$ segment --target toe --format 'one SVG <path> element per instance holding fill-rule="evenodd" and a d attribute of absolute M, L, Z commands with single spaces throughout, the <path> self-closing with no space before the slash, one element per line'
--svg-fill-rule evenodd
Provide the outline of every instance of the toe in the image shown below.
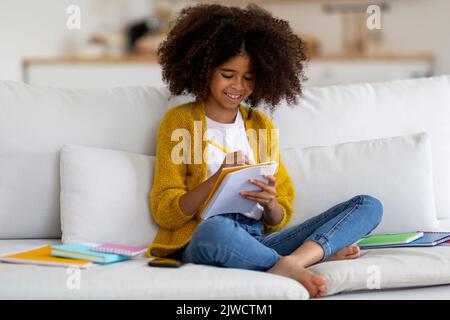
<path fill-rule="evenodd" d="M 356 248 L 353 253 L 349 256 L 350 259 L 354 259 L 360 257 L 361 253 L 360 249 L 358 249 L 360 248 L 356 246 Z"/>
<path fill-rule="evenodd" d="M 345 256 L 352 253 L 352 248 L 348 246 L 349 247 L 344 247 L 344 248 L 338 251 L 338 255 L 339 254 L 343 256 Z"/>
<path fill-rule="evenodd" d="M 316 296 L 317 298 L 324 297 L 326 294 L 326 286 L 321 286 L 320 285 L 319 290 Z"/>
<path fill-rule="evenodd" d="M 349 254 L 354 254 L 358 252 L 358 246 L 354 245 L 352 245 L 348 247 L 349 249 Z"/>
<path fill-rule="evenodd" d="M 356 253 L 358 249 L 354 246 L 353 245 L 349 246 L 342 250 L 345 250 L 344 253 L 346 257 L 350 255 L 352 255 Z"/>
<path fill-rule="evenodd" d="M 307 291 L 308 291 L 311 298 L 315 298 L 319 296 L 320 292 L 318 288 L 319 287 L 313 286 L 306 286 Z"/>
<path fill-rule="evenodd" d="M 348 259 L 352 259 L 356 258 L 360 256 L 360 250 L 358 246 L 351 246 L 349 252 L 346 256 L 345 258 Z"/>
<path fill-rule="evenodd" d="M 314 275 L 312 278 L 312 280 L 313 284 L 317 286 L 318 287 L 327 285 L 326 284 L 326 278 L 322 276 L 318 275 Z"/>

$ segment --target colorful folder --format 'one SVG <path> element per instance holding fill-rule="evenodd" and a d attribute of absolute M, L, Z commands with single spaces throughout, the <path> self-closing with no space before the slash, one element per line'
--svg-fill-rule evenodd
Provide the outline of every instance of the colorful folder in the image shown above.
<path fill-rule="evenodd" d="M 80 260 L 55 257 L 51 255 L 51 245 L 46 245 L 39 247 L 33 249 L 15 253 L 8 254 L 0 256 L 0 261 L 11 263 L 26 264 L 40 265 L 45 266 L 68 267 L 75 267 L 83 269 L 86 269 L 94 265 L 90 262 Z"/>

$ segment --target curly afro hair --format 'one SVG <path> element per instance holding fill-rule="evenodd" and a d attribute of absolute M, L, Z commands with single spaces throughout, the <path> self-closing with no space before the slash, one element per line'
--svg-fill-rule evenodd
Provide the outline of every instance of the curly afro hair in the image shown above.
<path fill-rule="evenodd" d="M 254 4 L 248 5 L 245 9 L 237 7 L 228 7 L 215 4 L 201 4 L 182 9 L 172 25 L 167 37 L 160 45 L 157 52 L 162 69 L 163 80 L 168 84 L 168 88 L 172 95 L 191 94 L 195 96 L 198 101 L 205 101 L 210 93 L 209 84 L 213 69 L 219 66 L 244 51 L 250 58 L 255 79 L 255 85 L 252 93 L 245 102 L 250 106 L 250 112 L 264 101 L 272 113 L 283 98 L 290 104 L 296 104 L 298 96 L 302 94 L 301 80 L 305 80 L 303 61 L 307 61 L 306 50 L 306 45 L 298 36 L 294 34 L 288 22 L 273 17 L 269 12 Z"/>

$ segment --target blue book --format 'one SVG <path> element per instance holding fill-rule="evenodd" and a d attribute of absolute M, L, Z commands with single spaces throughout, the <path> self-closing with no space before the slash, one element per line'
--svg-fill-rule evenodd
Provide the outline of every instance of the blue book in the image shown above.
<path fill-rule="evenodd" d="M 52 246 L 51 255 L 61 257 L 70 258 L 82 260 L 94 262 L 100 264 L 108 264 L 122 261 L 131 259 L 126 256 L 116 254 L 96 252 L 90 250 L 91 246 L 80 244 L 70 244 L 68 245 L 60 245 Z"/>

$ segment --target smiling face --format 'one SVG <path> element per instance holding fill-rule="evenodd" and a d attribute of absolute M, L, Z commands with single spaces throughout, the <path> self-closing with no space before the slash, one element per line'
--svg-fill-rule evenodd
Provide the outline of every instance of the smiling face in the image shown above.
<path fill-rule="evenodd" d="M 220 110 L 225 111 L 236 110 L 241 102 L 248 98 L 253 91 L 255 81 L 254 76 L 251 71 L 251 62 L 250 57 L 246 54 L 240 54 L 221 65 L 213 69 L 210 85 L 210 94 L 205 103 L 208 107 L 213 108 L 217 111 Z"/>

